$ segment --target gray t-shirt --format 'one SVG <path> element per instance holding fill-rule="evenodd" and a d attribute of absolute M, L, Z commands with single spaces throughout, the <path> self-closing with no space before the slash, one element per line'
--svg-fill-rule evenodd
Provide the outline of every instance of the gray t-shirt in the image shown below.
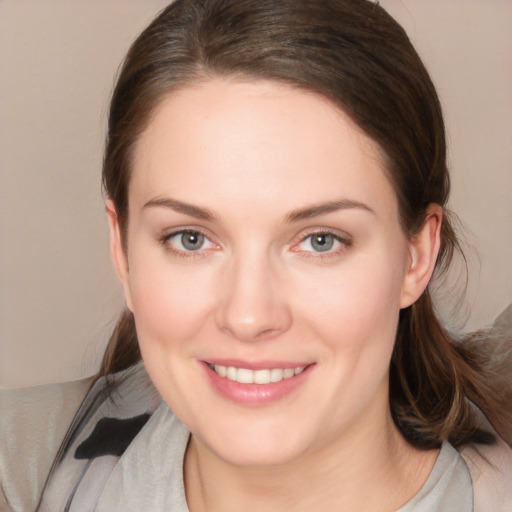
<path fill-rule="evenodd" d="M 113 472 L 98 503 L 97 511 L 102 512 L 148 510 L 155 511 L 189 512 L 185 497 L 182 466 L 189 435 L 184 426 L 179 422 L 166 405 L 162 403 L 146 427 L 146 431 L 127 451 Z M 473 494 L 469 471 L 463 459 L 451 445 L 444 443 L 431 474 L 418 494 L 408 503 L 397 512 L 471 512 L 473 508 Z M 163 485 L 154 485 L 160 481 Z"/>
<path fill-rule="evenodd" d="M 90 390 L 88 381 L 0 392 L 0 511 L 5 512 L 55 512 L 68 511 L 127 512 L 188 512 L 183 481 L 183 460 L 190 433 L 161 400 L 141 364 L 121 376 L 121 383 L 110 396 L 106 393 L 105 382 L 100 381 Z M 487 454 L 491 465 L 471 446 L 459 454 L 448 442 L 443 445 L 433 470 L 422 488 L 399 512 L 510 512 L 512 508 L 511 480 L 512 470 L 512 452 L 509 446 L 501 442 Z"/>

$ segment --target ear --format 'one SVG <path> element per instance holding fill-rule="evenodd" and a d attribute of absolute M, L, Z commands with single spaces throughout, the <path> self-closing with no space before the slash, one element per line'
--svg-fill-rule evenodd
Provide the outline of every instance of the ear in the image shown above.
<path fill-rule="evenodd" d="M 401 298 L 400 307 L 405 308 L 411 305 L 419 298 L 426 288 L 432 276 L 439 251 L 441 242 L 441 231 L 443 208 L 437 204 L 430 204 L 427 208 L 425 222 L 420 230 L 409 242 L 409 261 L 403 284 Z"/>
<path fill-rule="evenodd" d="M 112 200 L 108 199 L 105 206 L 108 219 L 110 236 L 110 255 L 118 278 L 123 288 L 127 306 L 132 312 L 132 305 L 129 282 L 129 269 L 127 256 L 123 242 L 119 220 L 115 206 Z"/>

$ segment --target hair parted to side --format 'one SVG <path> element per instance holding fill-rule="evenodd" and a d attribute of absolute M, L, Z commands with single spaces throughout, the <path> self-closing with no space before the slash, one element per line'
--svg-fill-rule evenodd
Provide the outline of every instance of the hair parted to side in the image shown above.
<path fill-rule="evenodd" d="M 365 133 L 379 144 L 385 156 L 387 175 L 397 195 L 402 227 L 407 236 L 413 237 L 424 223 L 427 206 L 433 202 L 445 207 L 449 193 L 444 124 L 439 100 L 429 75 L 401 26 L 377 4 L 367 0 L 177 0 L 159 15 L 132 45 L 122 66 L 112 98 L 103 171 L 104 190 L 115 203 L 126 244 L 126 226 L 129 221 L 128 192 L 134 147 L 159 103 L 172 91 L 217 76 L 273 80 L 320 94 L 345 111 Z M 390 366 L 390 403 L 394 421 L 407 440 L 416 447 L 431 448 L 448 439 L 456 448 L 470 442 L 492 442 L 492 436 L 479 429 L 468 399 L 476 404 L 497 428 L 501 423 L 501 404 L 475 358 L 452 342 L 435 315 L 427 289 L 416 303 L 401 311 L 395 348 Z M 107 375 L 135 364 L 140 358 L 133 315 L 125 310 L 109 342 L 99 375 Z M 442 242 L 437 264 L 437 273 L 445 271 L 458 245 L 449 216 L 446 211 L 442 227 Z"/>

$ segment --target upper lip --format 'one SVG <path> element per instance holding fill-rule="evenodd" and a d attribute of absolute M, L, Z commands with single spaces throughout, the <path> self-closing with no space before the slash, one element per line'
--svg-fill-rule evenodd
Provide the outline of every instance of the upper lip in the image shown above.
<path fill-rule="evenodd" d="M 313 363 L 310 361 L 301 361 L 279 360 L 248 361 L 236 359 L 212 358 L 202 360 L 207 364 L 256 370 L 269 369 L 282 369 L 304 367 Z"/>

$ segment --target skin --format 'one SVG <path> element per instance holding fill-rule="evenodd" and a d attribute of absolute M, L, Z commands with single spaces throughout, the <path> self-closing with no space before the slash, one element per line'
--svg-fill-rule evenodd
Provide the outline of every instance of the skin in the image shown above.
<path fill-rule="evenodd" d="M 391 419 L 388 400 L 388 370 L 400 309 L 413 303 L 427 286 L 438 254 L 442 208 L 431 204 L 422 230 L 410 241 L 400 227 L 396 195 L 385 174 L 381 150 L 340 110 L 320 96 L 272 82 L 245 82 L 218 78 L 176 91 L 162 101 L 136 146 L 129 196 L 129 220 L 125 253 L 114 205 L 108 201 L 112 256 L 130 309 L 134 314 L 145 367 L 166 402 L 192 432 L 184 467 L 187 499 L 192 512 L 244 510 L 395 510 L 419 490 L 432 468 L 438 452 L 419 452 L 405 442 Z M 223 357 L 251 362 L 272 361 L 304 361 L 312 366 L 300 384 L 282 398 L 259 406 L 235 403 L 218 393 L 211 385 L 200 362 Z M 186 251 L 177 232 L 185 228 L 205 234 L 205 244 L 197 251 Z M 338 237 L 331 250 L 319 253 L 311 243 L 311 234 L 320 232 Z M 334 212 L 315 207 L 336 203 Z"/>

